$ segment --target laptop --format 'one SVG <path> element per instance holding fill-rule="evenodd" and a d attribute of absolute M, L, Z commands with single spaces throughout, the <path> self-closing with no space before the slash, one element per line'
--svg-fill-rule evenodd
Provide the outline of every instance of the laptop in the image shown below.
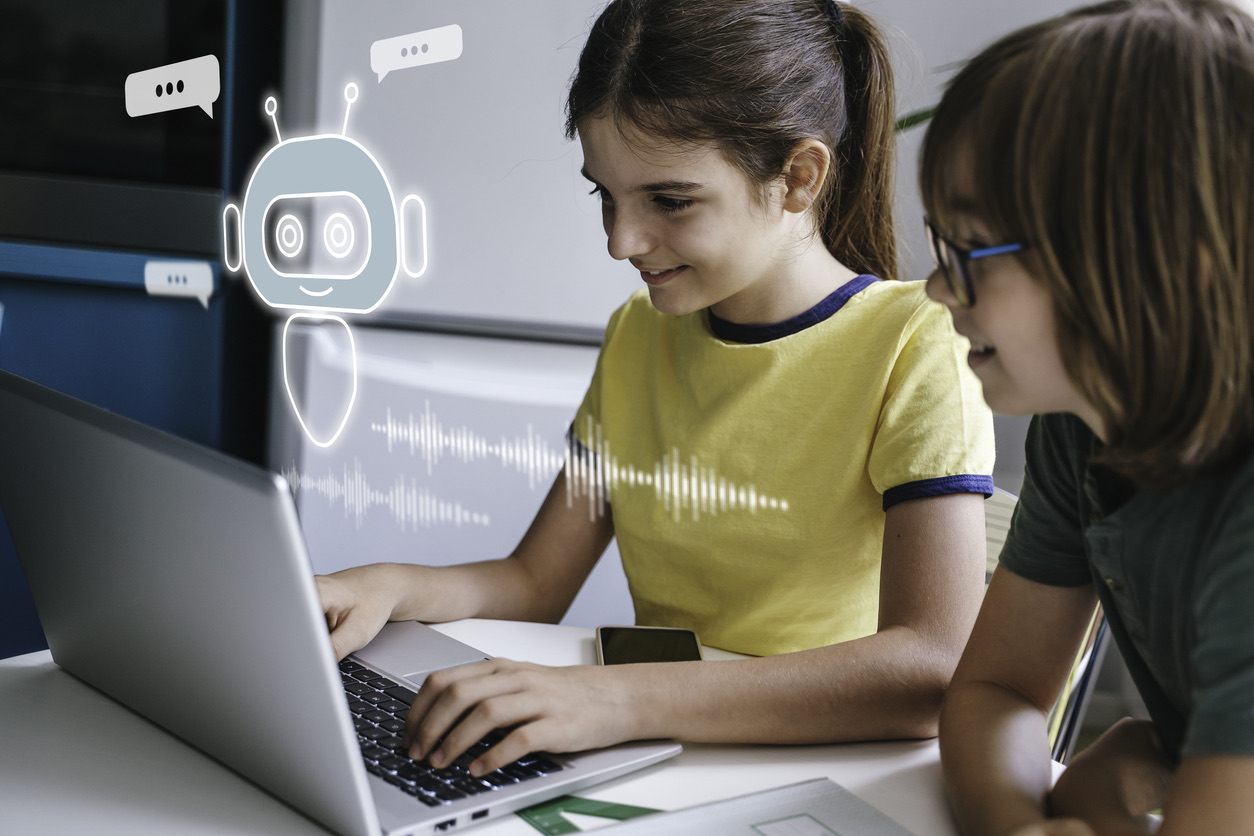
<path fill-rule="evenodd" d="M 410 761 L 388 736 L 407 709 L 406 701 L 431 671 L 486 658 L 486 654 L 415 622 L 390 624 L 369 647 L 336 664 L 289 488 L 281 477 L 0 371 L 0 502 L 57 665 L 189 743 L 333 831 L 354 836 L 399 836 L 454 831 L 642 768 L 680 753 L 676 743 L 633 743 L 576 755 L 538 753 L 494 774 L 494 780 L 458 785 L 469 773 L 447 774 Z"/>

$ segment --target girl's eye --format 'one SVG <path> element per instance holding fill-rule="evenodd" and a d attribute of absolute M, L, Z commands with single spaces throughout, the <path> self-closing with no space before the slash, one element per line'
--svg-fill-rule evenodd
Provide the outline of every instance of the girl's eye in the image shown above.
<path fill-rule="evenodd" d="M 601 200 L 602 203 L 612 203 L 612 198 L 606 190 L 601 185 L 597 185 L 588 194 L 596 196 Z"/>
<path fill-rule="evenodd" d="M 694 201 L 690 199 L 681 199 L 668 197 L 660 195 L 655 195 L 652 199 L 659 210 L 668 213 L 673 213 L 681 211 L 691 206 Z"/>

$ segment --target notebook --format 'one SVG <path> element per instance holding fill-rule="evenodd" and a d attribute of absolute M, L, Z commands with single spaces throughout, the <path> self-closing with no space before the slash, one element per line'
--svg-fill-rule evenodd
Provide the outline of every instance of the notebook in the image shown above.
<path fill-rule="evenodd" d="M 788 836 L 910 836 L 910 832 L 874 807 L 827 778 L 820 778 L 675 811 L 644 816 L 627 823 L 597 830 L 615 836 L 646 834 L 654 836 Z"/>
<path fill-rule="evenodd" d="M 679 754 L 676 743 L 636 743 L 575 755 L 542 755 L 478 793 L 429 775 L 417 793 L 411 764 L 376 752 L 397 719 L 404 692 L 412 693 L 430 671 L 485 658 L 485 654 L 418 623 L 392 623 L 342 670 L 334 659 L 290 491 L 278 476 L 0 371 L 0 503 L 38 609 L 54 660 L 59 666 L 219 761 L 333 831 L 354 836 L 399 835 L 451 831 L 622 775 Z M 388 702 L 388 718 L 349 708 L 352 701 L 367 702 L 350 685 L 387 681 L 371 711 Z"/>

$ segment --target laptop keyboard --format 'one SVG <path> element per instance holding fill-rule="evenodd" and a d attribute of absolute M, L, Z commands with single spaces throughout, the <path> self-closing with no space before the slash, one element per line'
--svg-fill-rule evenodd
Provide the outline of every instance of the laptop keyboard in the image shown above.
<path fill-rule="evenodd" d="M 469 772 L 469 764 L 506 735 L 504 731 L 495 731 L 470 748 L 445 769 L 435 769 L 426 763 L 408 758 L 402 742 L 406 716 L 416 692 L 349 659 L 338 663 L 345 691 L 367 770 L 427 805 L 434 807 L 562 770 L 562 766 L 543 753 L 530 754 L 494 772 L 475 778 Z"/>

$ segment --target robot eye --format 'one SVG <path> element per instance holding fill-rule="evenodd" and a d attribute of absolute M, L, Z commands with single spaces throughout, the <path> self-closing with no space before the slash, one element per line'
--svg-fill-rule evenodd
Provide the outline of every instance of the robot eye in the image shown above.
<path fill-rule="evenodd" d="M 348 257 L 353 251 L 356 241 L 356 229 L 351 219 L 342 212 L 334 212 L 327 219 L 323 228 L 323 242 L 326 250 L 334 259 L 341 260 Z"/>
<path fill-rule="evenodd" d="M 303 223 L 294 215 L 289 213 L 283 215 L 278 221 L 275 228 L 275 239 L 278 250 L 285 259 L 294 259 L 300 256 L 304 248 L 304 232 Z"/>

